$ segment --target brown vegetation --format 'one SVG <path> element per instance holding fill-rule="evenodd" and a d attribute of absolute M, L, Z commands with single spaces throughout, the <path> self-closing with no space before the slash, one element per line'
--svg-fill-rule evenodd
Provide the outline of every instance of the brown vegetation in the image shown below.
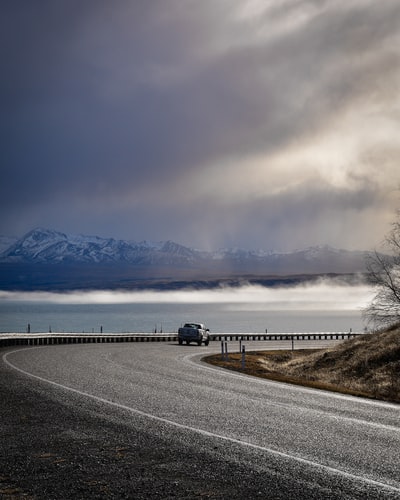
<path fill-rule="evenodd" d="M 400 324 L 385 331 L 362 335 L 344 342 L 334 347 L 321 350 L 269 351 L 246 352 L 246 365 L 242 369 L 240 353 L 229 354 L 229 360 L 222 360 L 220 355 L 208 356 L 205 360 L 209 363 L 251 375 L 328 390 L 400 403 Z"/>

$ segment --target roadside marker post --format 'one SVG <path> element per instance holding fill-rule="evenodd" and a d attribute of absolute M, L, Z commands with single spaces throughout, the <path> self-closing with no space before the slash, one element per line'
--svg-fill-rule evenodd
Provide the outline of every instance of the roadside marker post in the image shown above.
<path fill-rule="evenodd" d="M 241 366 L 243 370 L 245 367 L 245 346 L 243 346 L 241 352 L 242 353 L 241 360 Z"/>

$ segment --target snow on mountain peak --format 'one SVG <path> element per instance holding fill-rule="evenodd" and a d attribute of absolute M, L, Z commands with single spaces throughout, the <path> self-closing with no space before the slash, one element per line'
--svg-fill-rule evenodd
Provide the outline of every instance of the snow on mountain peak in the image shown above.
<path fill-rule="evenodd" d="M 283 274 L 298 273 L 347 272 L 358 272 L 363 270 L 365 253 L 340 250 L 327 246 L 316 246 L 294 252 L 280 253 L 262 250 L 246 250 L 238 248 L 226 248 L 213 252 L 199 251 L 171 241 L 152 243 L 146 241 L 138 242 L 93 236 L 69 234 L 43 228 L 36 228 L 17 241 L 13 242 L 1 255 L 1 261 L 11 263 L 73 263 L 100 264 L 105 263 L 126 264 L 138 266 L 150 266 L 155 265 L 168 266 L 172 269 L 176 266 L 199 266 L 206 269 L 210 266 L 225 269 L 229 272 L 266 273 L 279 273 Z"/>

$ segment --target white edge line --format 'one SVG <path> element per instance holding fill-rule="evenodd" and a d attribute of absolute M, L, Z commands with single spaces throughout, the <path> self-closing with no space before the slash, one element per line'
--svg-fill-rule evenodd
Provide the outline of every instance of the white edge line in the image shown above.
<path fill-rule="evenodd" d="M 202 354 L 196 353 L 189 354 L 184 356 L 183 361 L 188 363 L 192 363 L 198 366 L 200 366 L 207 370 L 214 371 L 220 370 L 221 371 L 232 377 L 240 378 L 249 380 L 250 379 L 259 384 L 285 385 L 297 391 L 312 393 L 316 393 L 328 395 L 333 398 L 351 401 L 355 401 L 363 404 L 390 408 L 400 410 L 400 406 L 399 404 L 365 398 L 357 396 L 348 395 L 330 391 L 326 391 L 322 389 L 308 387 L 290 383 L 277 381 L 270 379 L 257 377 L 255 376 L 239 373 L 225 368 L 212 365 L 201 360 L 201 358 L 207 355 L 218 354 L 213 352 L 205 353 Z M 196 361 L 191 360 L 196 357 L 200 358 Z"/>
<path fill-rule="evenodd" d="M 285 459 L 293 460 L 301 464 L 324 470 L 330 474 L 342 476 L 353 481 L 359 481 L 395 492 L 400 493 L 400 487 L 389 485 L 366 477 L 360 476 L 322 464 L 303 458 L 251 443 L 230 437 L 217 434 L 201 429 L 196 428 L 173 421 L 165 418 L 150 414 L 134 408 L 111 401 L 47 379 L 26 371 L 14 365 L 7 359 L 9 355 L 24 350 L 31 350 L 33 347 L 6 352 L 2 357 L 3 361 L 11 368 L 27 376 L 54 386 L 94 400 L 141 416 L 159 422 L 181 429 L 190 431 L 204 436 L 218 439 L 249 448 L 268 453 L 274 456 Z"/>
<path fill-rule="evenodd" d="M 198 362 L 189 359 L 198 355 L 196 354 L 191 354 L 184 357 L 183 361 L 189 364 L 193 364 L 197 367 L 200 366 L 206 370 L 213 371 L 222 371 L 230 376 L 247 380 L 254 380 L 260 383 L 269 383 L 275 385 L 281 385 L 310 393 L 314 392 L 322 393 L 326 396 L 349 400 L 359 402 L 360 398 L 353 396 L 348 396 L 316 389 L 309 388 L 285 382 L 279 382 L 268 379 L 263 379 L 249 375 L 233 372 L 225 368 L 207 364 L 208 363 L 202 361 Z M 400 432 L 400 427 L 393 426 L 345 416 L 343 415 L 338 416 L 332 415 L 328 415 L 328 418 L 335 420 L 339 419 L 349 422 L 354 423 L 392 432 Z M 389 403 L 372 401 L 372 403 L 376 403 L 380 406 L 392 408 L 396 409 L 400 409 L 398 406 Z M 293 405 L 284 403 L 270 403 L 271 405 L 286 408 L 293 408 Z M 321 410 L 310 409 L 309 411 L 326 416 L 327 412 L 319 411 Z M 368 404 L 371 401 L 365 400 Z M 366 402 L 363 398 L 361 402 Z"/>

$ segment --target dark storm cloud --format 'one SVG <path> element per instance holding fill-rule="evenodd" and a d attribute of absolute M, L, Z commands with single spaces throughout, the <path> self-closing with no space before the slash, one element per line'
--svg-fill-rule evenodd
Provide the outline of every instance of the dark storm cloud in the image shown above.
<path fill-rule="evenodd" d="M 8 227 L 17 221 L 23 228 L 24 212 L 51 211 L 60 218 L 46 218 L 57 227 L 78 222 L 83 203 L 86 209 L 87 225 L 107 233 L 106 221 L 118 218 L 121 232 L 127 234 L 131 218 L 142 219 L 133 228 L 140 233 L 150 222 L 157 234 L 162 227 L 172 238 L 184 235 L 196 222 L 211 239 L 221 222 L 232 231 L 225 239 L 247 240 L 249 213 L 260 234 L 266 220 L 257 216 L 259 205 L 268 207 L 271 227 L 296 224 L 295 211 L 287 210 L 287 194 L 261 200 L 249 191 L 247 206 L 235 204 L 235 182 L 246 192 L 248 182 L 229 174 L 223 187 L 225 204 L 209 200 L 206 211 L 202 200 L 181 202 L 175 186 L 187 179 L 181 186 L 194 191 L 199 188 L 199 171 L 210 177 L 225 161 L 244 162 L 251 157 L 275 155 L 337 127 L 341 116 L 355 114 L 371 101 L 379 108 L 394 92 L 399 64 L 399 53 L 394 49 L 400 18 L 399 2 L 341 2 L 293 1 L 266 8 L 263 3 L 202 2 L 166 0 L 157 2 L 53 1 L 27 2 L 2 2 L 2 65 L 5 76 L 0 84 L 2 103 L 1 205 Z M 299 203 L 297 213 L 311 213 L 327 200 L 325 191 L 332 191 L 332 208 L 323 210 L 327 215 L 343 205 L 345 186 L 314 187 L 317 193 L 289 197 Z M 369 200 L 363 188 L 356 187 L 348 198 Z M 303 166 L 294 164 L 291 169 L 302 185 Z M 279 183 L 279 171 L 264 168 L 273 183 Z M 364 174 L 368 179 L 371 166 L 363 162 Z M 243 237 L 236 221 L 244 222 Z M 257 14 L 246 11 L 242 5 L 252 7 Z M 95 220 L 99 209 L 104 221 Z M 100 207 L 105 203 L 110 213 Z"/>

